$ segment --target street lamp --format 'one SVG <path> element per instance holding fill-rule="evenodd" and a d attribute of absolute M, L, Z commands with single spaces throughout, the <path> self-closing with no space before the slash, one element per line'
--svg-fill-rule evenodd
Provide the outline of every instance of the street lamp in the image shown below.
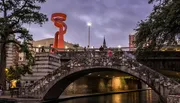
<path fill-rule="evenodd" d="M 90 28 L 92 25 L 92 23 L 91 22 L 87 22 L 88 30 L 88 49 L 90 46 Z"/>
<path fill-rule="evenodd" d="M 122 50 L 121 49 L 121 45 L 118 45 L 118 51 Z"/>
<path fill-rule="evenodd" d="M 118 48 L 121 48 L 121 45 L 118 45 Z"/>

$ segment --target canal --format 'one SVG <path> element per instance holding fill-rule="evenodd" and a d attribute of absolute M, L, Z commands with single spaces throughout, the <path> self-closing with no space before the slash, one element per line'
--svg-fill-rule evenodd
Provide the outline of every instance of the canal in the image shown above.
<path fill-rule="evenodd" d="M 101 96 L 87 97 L 72 99 L 71 99 L 64 101 L 58 102 L 61 103 L 160 103 L 159 100 L 158 95 L 151 90 L 147 90 L 147 91 L 136 92 L 124 93 L 119 94 L 105 95 Z"/>

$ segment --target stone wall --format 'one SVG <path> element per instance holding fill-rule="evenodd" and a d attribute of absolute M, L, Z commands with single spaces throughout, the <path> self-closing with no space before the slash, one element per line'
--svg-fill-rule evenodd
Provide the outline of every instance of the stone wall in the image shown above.
<path fill-rule="evenodd" d="M 35 82 L 36 81 L 40 79 L 53 71 L 59 67 L 60 67 L 61 63 L 60 61 L 60 57 L 58 55 L 47 53 L 36 53 L 35 58 L 35 64 L 32 69 L 32 74 L 27 74 L 21 78 L 22 85 L 23 83 L 25 86 Z"/>
<path fill-rule="evenodd" d="M 180 95 L 169 95 L 167 99 L 167 103 L 180 103 Z"/>

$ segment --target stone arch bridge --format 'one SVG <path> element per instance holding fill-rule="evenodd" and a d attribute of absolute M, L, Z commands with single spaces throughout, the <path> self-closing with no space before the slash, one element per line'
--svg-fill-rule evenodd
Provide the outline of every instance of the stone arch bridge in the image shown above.
<path fill-rule="evenodd" d="M 161 100 L 162 100 L 166 103 L 168 95 L 176 94 L 179 93 L 180 95 L 180 91 L 176 91 L 179 89 L 179 83 L 153 70 L 148 67 L 143 65 L 136 61 L 136 59 L 130 54 L 126 52 L 124 52 L 120 50 L 113 50 L 113 55 L 109 57 L 107 51 L 102 51 L 90 50 L 88 51 L 78 52 L 74 52 L 74 53 L 71 59 L 60 67 L 54 71 L 25 89 L 25 92 L 22 92 L 22 95 L 27 97 L 31 97 L 38 98 L 42 100 L 54 100 L 59 98 L 59 97 L 63 92 L 67 86 L 75 80 L 81 77 L 90 73 L 102 71 L 112 71 L 123 72 L 133 76 L 141 80 L 147 84 L 150 87 L 159 95 Z"/>

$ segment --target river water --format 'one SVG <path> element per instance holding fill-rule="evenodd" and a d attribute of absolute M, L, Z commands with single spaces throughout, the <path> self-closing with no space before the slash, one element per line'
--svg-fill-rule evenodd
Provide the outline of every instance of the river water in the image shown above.
<path fill-rule="evenodd" d="M 100 96 L 88 97 L 82 98 L 72 99 L 61 102 L 58 103 L 159 103 L 159 99 L 157 94 L 156 94 L 151 90 L 146 90 L 148 91 L 138 92 L 124 93 L 120 94 L 116 94 L 108 95 Z"/>

